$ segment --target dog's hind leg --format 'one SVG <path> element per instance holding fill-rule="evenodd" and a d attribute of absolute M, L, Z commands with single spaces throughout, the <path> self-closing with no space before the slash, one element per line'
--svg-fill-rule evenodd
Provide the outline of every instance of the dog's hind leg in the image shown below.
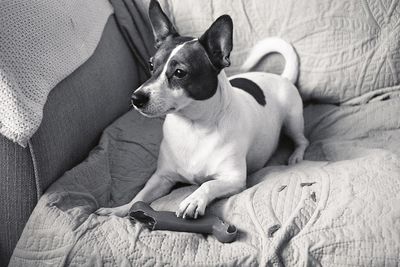
<path fill-rule="evenodd" d="M 288 160 L 288 164 L 291 165 L 295 164 L 303 160 L 304 155 L 305 151 L 309 144 L 309 142 L 304 135 L 304 121 L 303 116 L 302 105 L 295 105 L 295 109 L 294 107 L 287 116 L 286 120 L 284 122 L 285 133 L 292 139 L 295 145 L 295 149 L 291 156 L 290 156 Z"/>

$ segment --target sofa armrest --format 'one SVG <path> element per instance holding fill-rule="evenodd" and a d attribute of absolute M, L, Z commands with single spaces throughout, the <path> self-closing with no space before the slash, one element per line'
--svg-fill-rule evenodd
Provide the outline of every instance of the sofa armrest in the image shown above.
<path fill-rule="evenodd" d="M 27 220 L 37 201 L 37 194 L 33 163 L 29 148 L 23 148 L 0 135 L 0 204 L 1 208 L 0 217 L 0 266 L 6 266 Z"/>

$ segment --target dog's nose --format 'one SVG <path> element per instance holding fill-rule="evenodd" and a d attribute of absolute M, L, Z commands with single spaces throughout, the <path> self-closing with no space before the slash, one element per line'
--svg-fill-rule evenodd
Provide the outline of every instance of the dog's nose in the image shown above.
<path fill-rule="evenodd" d="M 137 91 L 132 94 L 131 99 L 132 104 L 138 108 L 141 108 L 147 104 L 150 98 L 149 99 L 149 95 L 141 91 Z"/>

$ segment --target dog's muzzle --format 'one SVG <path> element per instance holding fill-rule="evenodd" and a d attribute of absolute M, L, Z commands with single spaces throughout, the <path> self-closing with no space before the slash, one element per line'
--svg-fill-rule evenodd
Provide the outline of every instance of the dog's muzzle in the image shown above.
<path fill-rule="evenodd" d="M 149 95 L 143 92 L 139 91 L 135 92 L 134 92 L 131 97 L 131 101 L 132 105 L 133 105 L 138 108 L 142 108 L 148 103 L 150 99 Z"/>

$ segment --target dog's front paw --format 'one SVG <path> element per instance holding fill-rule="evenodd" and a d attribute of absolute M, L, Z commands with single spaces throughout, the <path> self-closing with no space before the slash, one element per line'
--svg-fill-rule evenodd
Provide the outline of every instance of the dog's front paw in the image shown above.
<path fill-rule="evenodd" d="M 298 163 L 302 161 L 303 160 L 303 156 L 298 154 L 299 153 L 294 154 L 296 153 L 292 154 L 288 160 L 288 165 L 293 165 Z"/>
<path fill-rule="evenodd" d="M 178 211 L 176 213 L 177 217 L 188 218 L 192 218 L 197 219 L 198 215 L 202 216 L 204 215 L 207 204 L 207 197 L 203 194 L 195 191 L 195 192 L 190 195 L 180 203 Z"/>
<path fill-rule="evenodd" d="M 120 217 L 124 217 L 128 215 L 129 209 L 129 205 L 128 207 L 124 205 L 124 206 L 117 207 L 113 208 L 101 208 L 95 211 L 96 214 L 102 216 L 107 216 L 114 215 Z"/>
<path fill-rule="evenodd" d="M 293 165 L 299 163 L 303 160 L 304 154 L 304 149 L 300 148 L 297 148 L 289 158 L 288 161 L 288 165 Z"/>

